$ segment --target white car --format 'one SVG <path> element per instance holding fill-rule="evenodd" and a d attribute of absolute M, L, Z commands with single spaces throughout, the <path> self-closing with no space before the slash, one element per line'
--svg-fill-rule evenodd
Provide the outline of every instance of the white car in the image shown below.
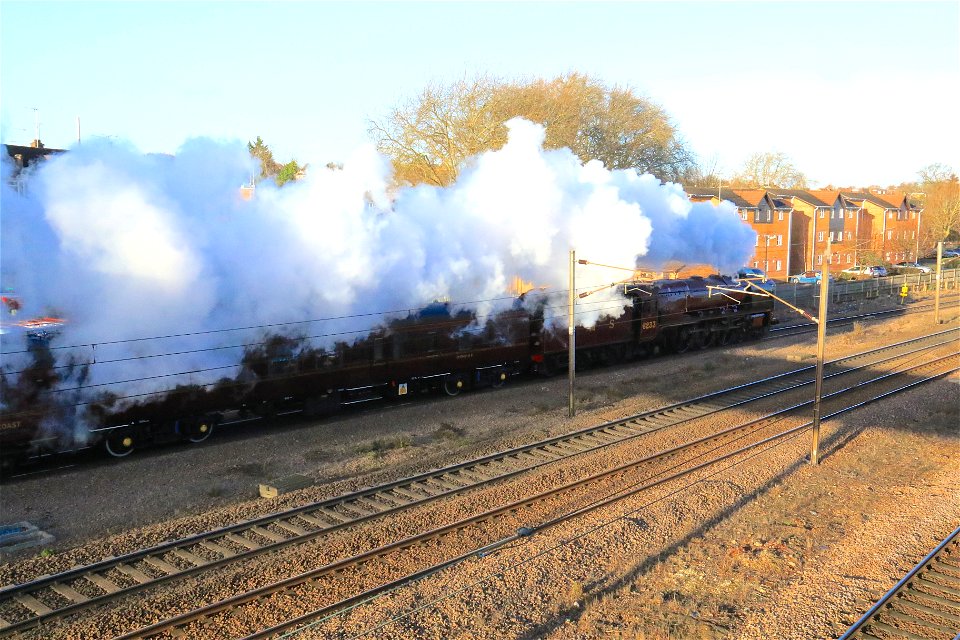
<path fill-rule="evenodd" d="M 933 271 L 930 267 L 914 262 L 902 262 L 897 264 L 893 265 L 900 269 L 912 271 L 917 271 L 921 273 L 930 273 Z"/>
<path fill-rule="evenodd" d="M 843 270 L 843 273 L 850 275 L 866 277 L 884 277 L 888 275 L 886 269 L 881 266 L 855 266 Z"/>

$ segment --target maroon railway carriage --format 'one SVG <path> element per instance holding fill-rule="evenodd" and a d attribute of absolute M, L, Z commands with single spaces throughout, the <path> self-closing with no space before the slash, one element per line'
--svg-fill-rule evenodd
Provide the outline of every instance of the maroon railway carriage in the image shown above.
<path fill-rule="evenodd" d="M 529 359 L 530 318 L 524 310 L 517 308 L 495 314 L 483 321 L 467 310 L 451 315 L 446 305 L 437 304 L 407 318 L 393 321 L 352 344 L 339 344 L 329 351 L 310 350 L 295 354 L 287 344 L 284 354 L 276 349 L 246 357 L 245 362 L 257 379 L 245 400 L 246 407 L 258 414 L 265 415 L 300 406 L 309 414 L 329 413 L 342 406 L 387 398 L 396 398 L 441 390 L 453 397 L 468 387 L 499 386 L 509 378 L 523 372 Z"/>
<path fill-rule="evenodd" d="M 509 378 L 526 372 L 555 373 L 567 366 L 567 331 L 544 324 L 545 300 L 535 304 L 518 300 L 513 308 L 481 317 L 470 311 L 451 312 L 446 304 L 435 304 L 405 318 L 391 321 L 351 344 L 339 343 L 328 349 L 311 348 L 304 339 L 274 335 L 244 354 L 239 375 L 208 385 L 186 385 L 124 405 L 107 395 L 77 403 L 58 400 L 56 367 L 45 338 L 33 345 L 34 365 L 13 381 L 3 378 L 4 407 L 0 419 L 0 460 L 3 464 L 46 451 L 81 448 L 102 442 L 110 454 L 123 457 L 142 445 L 179 440 L 200 442 L 209 437 L 219 422 L 302 411 L 309 415 L 331 414 L 343 406 L 375 400 L 406 397 L 441 390 L 453 396 L 470 387 L 499 386 Z M 610 363 L 648 353 L 686 350 L 762 335 L 772 322 L 773 299 L 748 294 L 744 283 L 721 276 L 624 284 L 622 312 L 616 318 L 604 317 L 591 328 L 577 328 L 577 359 L 580 364 Z"/>

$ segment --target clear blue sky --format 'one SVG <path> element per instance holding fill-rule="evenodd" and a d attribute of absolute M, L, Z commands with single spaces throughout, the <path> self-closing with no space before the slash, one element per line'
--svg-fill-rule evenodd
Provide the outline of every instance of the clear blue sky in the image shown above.
<path fill-rule="evenodd" d="M 0 135 L 5 143 L 28 143 L 34 136 L 34 108 L 39 111 L 42 141 L 48 146 L 68 147 L 74 143 L 76 116 L 80 116 L 83 136 L 110 136 L 128 140 L 145 152 L 172 152 L 192 136 L 249 140 L 260 134 L 279 159 L 321 164 L 345 160 L 356 147 L 368 142 L 367 125 L 428 85 L 484 73 L 503 78 L 551 77 L 573 70 L 593 75 L 610 85 L 628 85 L 662 105 L 700 158 L 727 171 L 737 170 L 752 151 L 783 151 L 817 184 L 888 184 L 916 178 L 916 170 L 935 161 L 960 169 L 957 115 L 960 111 L 960 6 L 959 2 L 750 3 L 716 2 L 361 3 L 331 2 L 24 2 L 5 0 L 1 2 Z"/>

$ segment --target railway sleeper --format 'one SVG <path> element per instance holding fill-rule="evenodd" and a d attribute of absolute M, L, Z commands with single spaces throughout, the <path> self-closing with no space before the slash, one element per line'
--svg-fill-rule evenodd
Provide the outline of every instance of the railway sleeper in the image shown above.
<path fill-rule="evenodd" d="M 896 606 L 906 609 L 913 609 L 925 614 L 946 620 L 956 625 L 960 623 L 960 615 L 958 615 L 909 600 L 905 598 L 901 598 L 896 601 Z"/>
<path fill-rule="evenodd" d="M 353 520 L 354 518 L 325 507 L 317 507 L 313 512 L 319 513 L 325 516 L 335 524 L 341 524 Z"/>
<path fill-rule="evenodd" d="M 146 556 L 142 559 L 145 565 L 146 564 L 163 575 L 172 575 L 180 572 L 181 570 L 177 567 L 156 556 Z"/>
<path fill-rule="evenodd" d="M 302 536 L 307 534 L 309 531 L 292 523 L 288 520 L 277 520 L 272 523 L 278 527 L 287 531 L 296 536 Z"/>
<path fill-rule="evenodd" d="M 409 505 L 409 500 L 404 499 L 393 494 L 391 489 L 377 494 L 378 499 L 382 500 L 394 507 Z"/>
<path fill-rule="evenodd" d="M 112 594 L 121 590 L 121 588 L 113 582 L 100 574 L 94 573 L 86 574 L 85 578 L 107 594 Z"/>
<path fill-rule="evenodd" d="M 225 558 L 227 557 L 231 557 L 237 553 L 233 550 L 208 540 L 205 540 L 198 543 L 209 551 Z"/>
<path fill-rule="evenodd" d="M 944 634 L 953 634 L 955 629 L 938 624 L 929 621 L 925 619 L 921 618 L 898 611 L 890 609 L 886 609 L 880 615 L 912 625 L 929 629 Z M 904 631 L 900 630 L 901 634 Z"/>
<path fill-rule="evenodd" d="M 181 548 L 177 548 L 170 551 L 173 555 L 190 564 L 199 567 L 208 564 L 210 561 L 185 549 Z"/>
<path fill-rule="evenodd" d="M 89 597 L 77 591 L 68 585 L 61 583 L 55 583 L 50 585 L 50 589 L 57 593 L 68 600 L 74 603 L 82 603 L 88 601 Z"/>
<path fill-rule="evenodd" d="M 35 597 L 29 594 L 19 594 L 14 597 L 14 600 L 37 616 L 45 615 L 52 612 L 53 610 Z"/>
<path fill-rule="evenodd" d="M 140 584 L 145 584 L 153 581 L 155 579 L 131 565 L 119 564 L 114 568 L 117 570 Z"/>
<path fill-rule="evenodd" d="M 252 526 L 250 531 L 272 542 L 281 542 L 286 541 L 288 537 L 259 526 Z"/>
<path fill-rule="evenodd" d="M 232 543 L 251 551 L 261 548 L 261 545 L 245 537 L 231 533 L 224 535 L 224 538 Z"/>

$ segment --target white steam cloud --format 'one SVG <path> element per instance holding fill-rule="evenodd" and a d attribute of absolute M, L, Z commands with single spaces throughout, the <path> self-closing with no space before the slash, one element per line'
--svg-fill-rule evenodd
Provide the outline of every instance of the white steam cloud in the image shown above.
<path fill-rule="evenodd" d="M 240 198 L 239 186 L 255 167 L 244 145 L 193 139 L 174 156 L 145 155 L 110 141 L 87 142 L 40 165 L 29 180 L 26 194 L 15 193 L 3 180 L 1 278 L 4 290 L 14 290 L 22 305 L 18 319 L 55 314 L 67 320 L 53 346 L 82 345 L 57 352 L 58 360 L 96 361 L 84 386 L 128 395 L 234 375 L 242 352 L 236 345 L 260 340 L 266 329 L 208 333 L 220 329 L 269 325 L 322 318 L 342 318 L 269 330 L 313 336 L 317 345 L 352 339 L 383 320 L 382 312 L 418 308 L 440 298 L 488 312 L 506 296 L 513 276 L 553 289 L 565 304 L 569 249 L 594 262 L 633 267 L 639 260 L 650 267 L 672 261 L 712 264 L 729 274 L 753 253 L 756 234 L 740 221 L 732 204 L 690 203 L 680 187 L 634 171 L 609 171 L 596 161 L 583 164 L 569 150 L 543 151 L 543 127 L 514 119 L 504 148 L 477 156 L 455 185 L 445 188 L 422 186 L 390 192 L 390 163 L 371 148 L 358 151 L 340 170 L 312 169 L 303 180 L 279 189 L 262 185 L 250 202 Z M 25 335 L 8 331 L 2 336 L 3 368 L 13 372 L 25 364 Z M 577 270 L 578 289 L 620 280 L 627 274 L 589 267 Z M 617 296 L 615 287 L 588 299 L 581 322 L 592 325 Z M 95 387 L 120 380 L 138 380 L 124 385 Z M 157 377 L 187 371 L 202 372 L 176 377 Z M 140 338 L 177 335 L 163 340 L 135 340 Z M 177 356 L 148 356 L 191 351 Z"/>

